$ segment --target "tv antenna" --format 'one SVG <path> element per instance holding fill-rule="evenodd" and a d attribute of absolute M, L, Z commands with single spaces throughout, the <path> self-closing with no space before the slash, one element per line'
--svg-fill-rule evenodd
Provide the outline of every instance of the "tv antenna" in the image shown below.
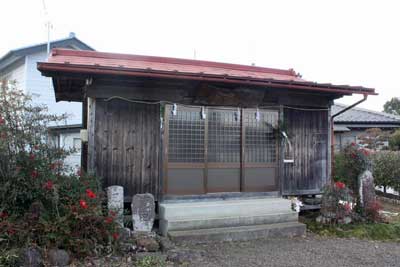
<path fill-rule="evenodd" d="M 51 24 L 50 18 L 48 14 L 48 10 L 47 9 L 45 0 L 42 0 L 42 3 L 44 12 L 45 20 L 45 24 L 47 31 L 47 54 L 50 54 L 50 32 L 53 27 L 52 22 Z"/>

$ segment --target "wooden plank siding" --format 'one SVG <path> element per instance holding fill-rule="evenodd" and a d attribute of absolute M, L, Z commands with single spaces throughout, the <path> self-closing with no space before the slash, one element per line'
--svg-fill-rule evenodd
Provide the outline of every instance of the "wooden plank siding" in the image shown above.
<path fill-rule="evenodd" d="M 292 155 L 295 163 L 284 163 L 283 171 L 284 173 L 283 177 L 282 194 L 287 195 L 310 194 L 316 194 L 320 193 L 322 187 L 327 183 L 329 175 L 329 156 L 330 151 L 329 144 L 329 124 L 328 111 L 321 110 L 316 111 L 299 110 L 284 108 L 284 123 L 286 131 L 292 144 Z"/>
<path fill-rule="evenodd" d="M 157 200 L 159 193 L 159 162 L 160 140 L 160 105 L 155 105 L 141 104 L 120 100 L 107 101 L 96 99 L 95 112 L 94 127 L 88 129 L 94 132 L 94 151 L 90 151 L 96 155 L 91 159 L 94 163 L 93 167 L 96 174 L 103 178 L 104 186 L 119 185 L 123 186 L 125 198 L 129 201 L 134 194 L 141 193 L 152 193 Z"/>

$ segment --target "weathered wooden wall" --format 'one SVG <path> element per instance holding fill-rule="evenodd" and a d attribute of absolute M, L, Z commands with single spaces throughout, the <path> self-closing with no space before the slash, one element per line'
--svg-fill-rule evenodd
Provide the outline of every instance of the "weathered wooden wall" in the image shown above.
<path fill-rule="evenodd" d="M 89 162 L 98 174 L 105 178 L 105 185 L 120 184 L 126 188 L 126 195 L 130 196 L 135 193 L 148 192 L 158 195 L 161 188 L 159 161 L 160 139 L 159 105 L 141 105 L 115 99 L 107 102 L 103 99 L 115 96 L 144 101 L 168 101 L 172 103 L 196 105 L 238 107 L 246 108 L 257 107 L 280 107 L 283 121 L 293 145 L 294 164 L 283 163 L 281 153 L 279 160 L 279 182 L 283 194 L 318 194 L 330 175 L 329 171 L 330 149 L 328 111 L 303 111 L 282 107 L 287 106 L 294 106 L 308 108 L 328 108 L 335 95 L 272 88 L 245 88 L 241 87 L 223 88 L 219 85 L 212 85 L 200 82 L 170 81 L 119 81 L 95 80 L 87 90 L 87 97 L 96 99 L 95 109 L 96 120 L 91 130 L 89 117 L 89 133 L 95 133 L 95 143 L 91 145 L 89 136 L 89 152 Z"/>
<path fill-rule="evenodd" d="M 160 140 L 160 105 L 154 105 L 133 103 L 122 100 L 112 100 L 107 102 L 103 100 L 96 99 L 94 107 L 95 111 L 89 112 L 95 114 L 94 123 L 94 127 L 89 127 L 89 147 L 90 149 L 89 164 L 94 170 L 97 175 L 103 178 L 104 182 L 104 186 L 116 185 L 120 185 L 124 187 L 124 193 L 127 200 L 136 193 L 152 193 L 157 199 L 159 192 L 159 162 Z M 91 145 L 91 135 L 93 135 L 93 145 Z"/>
<path fill-rule="evenodd" d="M 284 108 L 284 128 L 286 128 L 287 133 L 292 144 L 292 156 L 295 163 L 284 163 L 283 170 L 283 174 L 282 193 L 286 195 L 309 194 L 318 194 L 328 180 L 329 174 L 329 155 L 330 151 L 329 142 L 329 120 L 328 111 L 306 111 Z"/>

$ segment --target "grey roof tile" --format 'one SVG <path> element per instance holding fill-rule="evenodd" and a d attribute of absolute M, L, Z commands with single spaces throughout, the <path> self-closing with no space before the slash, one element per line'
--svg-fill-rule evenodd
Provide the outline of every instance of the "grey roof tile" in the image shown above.
<path fill-rule="evenodd" d="M 363 122 L 368 123 L 395 123 L 400 125 L 400 116 L 395 115 L 382 112 L 374 111 L 366 109 L 355 107 L 345 112 L 334 118 L 334 123 L 359 123 Z M 332 115 L 347 107 L 346 105 L 335 103 L 332 107 Z"/>

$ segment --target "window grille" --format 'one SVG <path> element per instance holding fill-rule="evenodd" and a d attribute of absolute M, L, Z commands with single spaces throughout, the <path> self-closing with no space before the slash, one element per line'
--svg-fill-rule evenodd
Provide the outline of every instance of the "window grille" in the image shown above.
<path fill-rule="evenodd" d="M 245 140 L 245 163 L 272 163 L 276 162 L 277 142 L 276 132 L 275 128 L 277 128 L 278 114 L 277 112 L 259 111 L 259 118 L 257 121 L 256 115 L 256 111 L 246 111 L 244 114 Z"/>
<path fill-rule="evenodd" d="M 238 111 L 234 110 L 218 110 L 208 109 L 208 162 L 221 162 L 240 163 L 241 133 L 240 121 L 235 113 Z"/>
<path fill-rule="evenodd" d="M 205 124 L 205 120 L 202 119 L 200 113 L 200 108 L 188 108 L 178 107 L 176 115 L 169 114 L 169 143 L 168 147 L 169 153 L 168 152 L 169 162 L 194 163 L 204 162 L 204 146 Z"/>

